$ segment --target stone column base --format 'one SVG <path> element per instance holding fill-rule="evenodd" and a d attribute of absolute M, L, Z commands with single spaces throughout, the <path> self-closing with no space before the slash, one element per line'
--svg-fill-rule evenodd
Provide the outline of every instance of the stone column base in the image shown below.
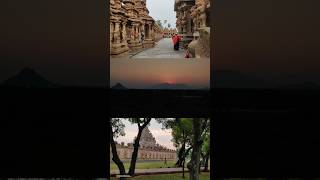
<path fill-rule="evenodd" d="M 145 39 L 143 42 L 143 47 L 145 48 L 149 48 L 154 47 L 155 43 L 152 39 Z"/>
<path fill-rule="evenodd" d="M 130 50 L 129 49 L 126 43 L 120 43 L 118 44 L 112 44 L 110 50 L 110 54 L 113 55 L 119 55 L 125 53 L 126 53 Z"/>
<path fill-rule="evenodd" d="M 136 42 L 132 42 L 130 45 L 130 49 L 134 51 L 142 48 L 142 43 Z"/>

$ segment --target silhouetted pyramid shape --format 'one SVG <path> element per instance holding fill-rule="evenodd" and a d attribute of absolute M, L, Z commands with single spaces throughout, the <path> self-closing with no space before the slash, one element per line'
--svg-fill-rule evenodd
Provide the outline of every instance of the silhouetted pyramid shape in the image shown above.
<path fill-rule="evenodd" d="M 42 88 L 57 87 L 59 86 L 47 80 L 40 75 L 32 69 L 30 68 L 25 68 L 22 70 L 16 75 L 3 82 L 1 85 L 7 87 L 29 87 Z"/>
<path fill-rule="evenodd" d="M 119 91 L 119 89 L 123 90 L 128 89 L 120 83 L 118 83 L 111 88 L 112 89 L 118 89 Z"/>

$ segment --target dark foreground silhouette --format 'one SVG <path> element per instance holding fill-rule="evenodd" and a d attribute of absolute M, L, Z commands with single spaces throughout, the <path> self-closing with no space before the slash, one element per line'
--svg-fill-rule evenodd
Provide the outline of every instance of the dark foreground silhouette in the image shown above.
<path fill-rule="evenodd" d="M 0 175 L 11 177 L 47 177 L 51 176 L 88 177 L 105 177 L 108 172 L 109 166 L 108 161 L 109 149 L 108 118 L 113 117 L 136 117 L 140 116 L 153 117 L 211 117 L 213 134 L 211 138 L 213 147 L 211 167 L 215 169 L 216 177 L 253 177 L 306 176 L 319 176 L 318 166 L 313 166 L 320 161 L 320 137 L 318 124 L 320 117 L 319 111 L 320 91 L 316 89 L 220 89 L 216 88 L 210 91 L 204 90 L 124 90 L 97 88 L 51 88 L 9 87 L 0 87 L 0 103 L 1 117 L 0 136 L 1 148 Z"/>

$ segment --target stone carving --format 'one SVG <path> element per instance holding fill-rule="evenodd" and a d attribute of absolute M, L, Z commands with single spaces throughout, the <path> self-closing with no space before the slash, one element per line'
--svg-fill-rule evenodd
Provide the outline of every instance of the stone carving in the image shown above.
<path fill-rule="evenodd" d="M 196 11 L 196 6 L 192 6 L 190 10 L 191 11 L 190 16 L 193 22 L 193 26 L 194 26 L 193 30 L 196 31 L 197 29 L 198 22 L 197 21 L 198 19 Z"/>
<path fill-rule="evenodd" d="M 110 26 L 110 45 L 113 41 L 114 31 L 114 25 L 111 21 Z"/>
<path fill-rule="evenodd" d="M 201 27 L 206 27 L 206 19 L 207 17 L 206 12 L 207 4 L 207 0 L 196 0 L 196 10 L 198 14 L 198 19 L 200 28 Z"/>
<path fill-rule="evenodd" d="M 119 0 L 113 0 L 115 9 L 121 9 L 121 1 Z"/>
<path fill-rule="evenodd" d="M 110 3 L 110 54 L 112 55 L 116 55 L 120 54 L 125 53 L 129 50 L 127 44 L 122 39 L 126 36 L 123 28 L 122 23 L 125 22 L 124 17 L 125 17 L 125 13 L 120 0 L 111 0 Z"/>
<path fill-rule="evenodd" d="M 177 19 L 176 22 L 176 26 L 179 32 L 180 33 L 185 34 L 189 34 L 189 35 L 193 33 L 193 29 L 194 29 L 192 24 L 191 13 L 190 9 L 195 4 L 194 0 L 180 0 L 175 2 L 175 6 L 174 8 L 176 12 Z"/>
<path fill-rule="evenodd" d="M 126 31 L 126 22 L 122 22 L 122 43 L 126 43 L 127 42 Z"/>
<path fill-rule="evenodd" d="M 118 44 L 119 42 L 120 44 L 120 31 L 119 24 L 121 23 L 117 22 L 115 23 L 114 34 L 114 42 Z"/>
<path fill-rule="evenodd" d="M 164 31 L 157 24 L 153 18 L 149 16 L 149 12 L 146 6 L 146 0 L 110 0 L 110 54 L 116 56 L 142 48 L 153 47 L 156 41 L 163 37 Z M 182 44 L 185 45 L 189 43 L 193 40 L 193 33 L 202 29 L 210 28 L 208 22 L 209 17 L 210 0 L 175 0 L 174 9 L 176 12 L 176 27 L 178 31 L 183 38 Z M 208 41 L 206 33 L 202 33 L 202 39 L 200 34 L 199 40 L 200 39 L 199 43 Z M 209 29 L 204 32 L 210 32 Z M 143 33 L 144 38 L 141 37 Z M 209 47 L 204 49 L 210 49 Z"/>
<path fill-rule="evenodd" d="M 150 47 L 154 46 L 154 42 L 159 35 L 156 35 L 154 30 L 155 22 L 153 18 L 149 16 L 149 12 L 146 6 L 146 0 L 110 0 L 110 31 L 111 55 L 115 56 L 124 53 L 126 53 L 129 49 L 133 51 L 145 47 Z M 141 34 L 144 34 L 144 40 L 142 43 Z M 155 32 L 161 34 L 160 30 Z"/>
<path fill-rule="evenodd" d="M 174 9 L 176 12 L 176 26 L 181 36 L 183 36 L 183 42 L 182 40 L 183 45 L 190 45 L 189 50 L 191 50 L 193 54 L 193 57 L 208 57 L 210 53 L 210 45 L 209 47 L 210 39 L 210 28 L 208 23 L 208 18 L 210 18 L 209 12 L 210 6 L 210 0 L 176 0 L 175 3 Z M 194 34 L 199 34 L 199 36 L 195 38 Z M 197 51 L 197 49 L 201 49 L 201 51 Z"/>

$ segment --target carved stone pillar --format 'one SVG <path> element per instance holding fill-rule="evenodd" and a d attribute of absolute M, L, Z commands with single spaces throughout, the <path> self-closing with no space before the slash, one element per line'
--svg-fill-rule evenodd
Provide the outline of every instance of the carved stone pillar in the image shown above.
<path fill-rule="evenodd" d="M 132 25 L 131 32 L 131 39 L 133 42 L 135 38 L 134 37 L 135 30 L 134 29 L 134 25 Z"/>
<path fill-rule="evenodd" d="M 151 26 L 151 32 L 150 30 L 151 34 L 151 38 L 154 39 L 154 28 L 155 27 Z"/>
<path fill-rule="evenodd" d="M 144 23 L 143 25 L 142 23 L 141 28 L 141 32 L 145 35 Z"/>
<path fill-rule="evenodd" d="M 136 31 L 135 32 L 136 36 L 135 36 L 137 41 L 139 41 L 138 36 L 138 32 L 139 34 L 138 29 L 138 25 L 135 25 L 135 29 Z"/>
<path fill-rule="evenodd" d="M 114 42 L 117 44 L 121 43 L 120 42 L 120 22 L 115 22 L 114 37 Z"/>
<path fill-rule="evenodd" d="M 113 41 L 114 31 L 114 23 L 112 22 L 110 22 L 110 45 L 111 45 Z"/>
<path fill-rule="evenodd" d="M 151 24 L 148 24 L 149 31 L 148 32 L 148 38 L 151 38 Z"/>
<path fill-rule="evenodd" d="M 122 43 L 126 43 L 127 39 L 126 35 L 127 37 L 126 32 L 126 22 L 122 22 L 122 36 L 123 40 L 122 38 Z"/>
<path fill-rule="evenodd" d="M 139 25 L 137 25 L 138 33 L 138 40 L 141 41 L 141 26 Z"/>

